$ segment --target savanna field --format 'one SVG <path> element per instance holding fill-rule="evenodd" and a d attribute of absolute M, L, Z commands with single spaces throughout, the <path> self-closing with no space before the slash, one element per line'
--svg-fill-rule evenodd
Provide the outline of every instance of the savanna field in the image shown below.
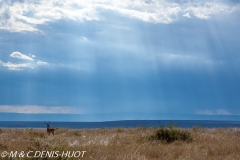
<path fill-rule="evenodd" d="M 219 128 L 211 129 L 196 127 L 185 129 L 172 127 L 168 128 L 156 128 L 158 127 L 146 128 L 140 127 L 138 128 L 120 128 L 84 129 L 55 128 L 55 135 L 48 135 L 45 129 L 0 129 L 0 153 L 6 152 L 9 153 L 12 151 L 19 153 L 22 151 L 25 153 L 32 152 L 28 155 L 31 156 L 37 151 L 41 152 L 48 151 L 52 153 L 58 151 L 58 153 L 75 152 L 78 158 L 62 157 L 61 156 L 55 157 L 36 157 L 31 159 L 70 159 L 117 160 L 148 160 L 187 159 L 201 160 L 208 159 L 236 160 L 240 159 L 240 128 Z M 26 157 L 17 157 L 13 159 L 30 159 Z M 85 153 L 80 156 L 78 151 L 86 151 Z M 8 157 L 3 158 L 1 155 L 0 159 L 11 159 Z"/>

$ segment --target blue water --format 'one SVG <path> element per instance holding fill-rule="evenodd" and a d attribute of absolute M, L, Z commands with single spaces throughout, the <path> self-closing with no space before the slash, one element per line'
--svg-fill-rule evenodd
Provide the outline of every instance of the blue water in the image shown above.
<path fill-rule="evenodd" d="M 66 128 L 78 129 L 89 128 L 108 128 L 121 127 L 125 128 L 146 127 L 154 127 L 154 126 L 158 127 L 164 125 L 164 126 L 168 126 L 169 122 L 168 120 L 127 120 L 123 121 L 118 121 L 96 122 L 51 122 L 51 127 Z M 240 121 L 219 121 L 199 120 L 175 120 L 171 121 L 173 125 L 183 128 L 190 128 L 196 126 L 200 126 L 204 128 L 219 128 L 236 127 L 240 127 Z M 44 122 L 39 121 L 33 122 L 35 121 L 0 121 L 0 128 L 46 128 L 46 126 Z"/>

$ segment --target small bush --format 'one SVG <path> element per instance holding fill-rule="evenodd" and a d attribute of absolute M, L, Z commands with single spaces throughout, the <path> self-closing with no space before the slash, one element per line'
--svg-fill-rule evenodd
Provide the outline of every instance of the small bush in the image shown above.
<path fill-rule="evenodd" d="M 117 131 L 119 133 L 124 131 L 124 129 L 120 127 L 119 127 L 118 126 Z"/>
<path fill-rule="evenodd" d="M 192 129 L 194 132 L 198 132 L 203 128 L 200 126 L 193 126 Z"/>
<path fill-rule="evenodd" d="M 170 143 L 174 141 L 179 140 L 188 142 L 192 140 L 191 134 L 187 131 L 182 130 L 175 128 L 171 128 L 173 127 L 169 128 L 162 127 L 156 130 L 154 135 L 151 137 L 154 139 L 160 140 L 165 143 Z"/>
<path fill-rule="evenodd" d="M 5 145 L 0 143 L 0 150 L 5 149 L 9 148 Z"/>
<path fill-rule="evenodd" d="M 168 123 L 168 128 L 173 129 L 174 128 L 178 128 L 178 126 L 172 124 L 174 123 L 170 120 Z M 163 125 L 163 127 L 164 127 L 164 126 Z"/>
<path fill-rule="evenodd" d="M 44 132 L 42 132 L 38 130 L 33 129 L 31 128 L 32 129 L 27 129 L 26 132 L 27 134 L 33 137 L 38 137 L 43 138 L 45 136 Z"/>
<path fill-rule="evenodd" d="M 79 137 L 81 136 L 81 134 L 78 130 L 74 130 L 70 132 L 70 136 L 74 136 Z"/>
<path fill-rule="evenodd" d="M 46 150 L 50 149 L 49 146 L 50 145 L 43 140 L 44 139 L 38 138 L 30 138 L 29 141 L 29 145 L 27 146 L 27 150 L 34 151 L 46 151 Z"/>

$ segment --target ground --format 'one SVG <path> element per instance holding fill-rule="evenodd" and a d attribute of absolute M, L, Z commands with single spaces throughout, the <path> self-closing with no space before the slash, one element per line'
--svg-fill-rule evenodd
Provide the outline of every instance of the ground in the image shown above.
<path fill-rule="evenodd" d="M 147 128 L 139 127 L 139 128 L 120 128 L 84 129 L 55 128 L 55 135 L 48 135 L 46 129 L 0 129 L 0 159 L 9 159 L 9 156 L 14 156 L 19 157 L 19 155 L 27 159 L 27 152 L 29 156 L 36 156 L 36 159 L 68 159 L 90 159 L 122 160 L 137 159 L 142 160 L 175 159 L 193 159 L 197 160 L 210 159 L 220 159 L 224 160 L 229 159 L 240 159 L 240 128 L 220 128 L 208 129 L 199 127 L 195 127 L 187 129 L 178 129 L 189 132 L 192 138 L 192 141 L 175 141 L 171 143 L 165 143 L 159 140 L 150 138 L 156 133 L 157 127 Z M 3 155 L 8 152 L 8 155 Z M 48 151 L 48 155 L 46 156 L 47 151 Z M 3 158 L 5 156 L 8 158 Z"/>

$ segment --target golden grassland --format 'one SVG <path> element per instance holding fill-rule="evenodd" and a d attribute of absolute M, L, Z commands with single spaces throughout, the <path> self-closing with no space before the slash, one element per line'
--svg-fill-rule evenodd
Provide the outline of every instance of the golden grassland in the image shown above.
<path fill-rule="evenodd" d="M 4 128 L 0 129 L 0 154 L 4 151 L 50 151 L 86 151 L 83 158 L 79 159 L 90 159 L 99 160 L 103 159 L 110 160 L 133 160 L 137 159 L 142 160 L 153 160 L 157 159 L 161 160 L 182 159 L 187 159 L 202 160 L 207 159 L 211 160 L 214 159 L 227 160 L 240 159 L 240 128 L 221 128 L 209 129 L 197 127 L 186 129 L 179 129 L 190 133 L 192 140 L 187 142 L 178 140 L 171 143 L 165 143 L 159 140 L 151 138 L 158 128 L 155 127 L 151 128 L 146 128 L 140 127 L 138 128 L 116 128 L 108 129 L 110 128 L 94 129 L 75 129 L 59 128 L 55 129 L 55 135 L 53 136 L 47 134 L 46 129 L 6 129 Z M 51 158 L 54 159 L 68 159 L 66 158 L 60 157 L 58 158 Z"/>

